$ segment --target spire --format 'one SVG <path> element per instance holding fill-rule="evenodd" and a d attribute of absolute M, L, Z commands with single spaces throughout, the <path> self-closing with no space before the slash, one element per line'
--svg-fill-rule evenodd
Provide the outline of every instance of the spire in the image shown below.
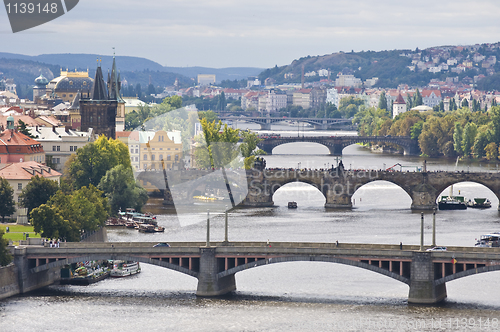
<path fill-rule="evenodd" d="M 103 78 L 102 70 L 100 65 L 97 66 L 95 77 L 92 92 L 91 99 L 96 100 L 108 100 L 107 96 L 106 87 Z"/>
<path fill-rule="evenodd" d="M 116 100 L 120 102 L 124 101 L 123 100 L 120 95 L 121 83 L 119 79 L 119 73 L 116 67 L 116 64 L 115 55 L 113 55 L 113 62 L 112 66 L 111 75 L 108 82 L 109 98 L 111 100 Z"/>

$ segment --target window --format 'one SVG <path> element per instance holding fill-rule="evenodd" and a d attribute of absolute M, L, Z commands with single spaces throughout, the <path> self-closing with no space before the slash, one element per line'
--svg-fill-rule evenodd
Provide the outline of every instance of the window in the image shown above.
<path fill-rule="evenodd" d="M 137 157 L 135 157 L 135 162 L 138 162 L 139 160 L 139 158 Z"/>
<path fill-rule="evenodd" d="M 151 157 L 151 160 L 154 161 L 155 160 L 155 156 L 154 153 Z"/>
<path fill-rule="evenodd" d="M 179 155 L 175 155 L 175 161 L 177 162 L 179 159 Z"/>
<path fill-rule="evenodd" d="M 171 155 L 167 155 L 167 161 L 170 161 L 171 159 Z"/>
<path fill-rule="evenodd" d="M 18 190 L 22 190 L 22 183 L 18 183 Z"/>
<path fill-rule="evenodd" d="M 161 153 L 159 156 L 159 160 L 163 160 L 163 156 Z"/>
<path fill-rule="evenodd" d="M 60 151 L 60 146 L 55 147 L 57 148 L 57 151 Z"/>
<path fill-rule="evenodd" d="M 56 151 L 56 146 L 52 146 L 52 151 Z"/>
<path fill-rule="evenodd" d="M 147 154 L 144 154 L 143 159 L 144 160 L 146 161 L 147 159 Z"/>
<path fill-rule="evenodd" d="M 139 150 L 137 149 L 135 149 L 135 153 L 138 154 L 139 152 Z"/>
<path fill-rule="evenodd" d="M 77 146 L 73 146 L 73 151 L 76 151 L 77 150 Z"/>

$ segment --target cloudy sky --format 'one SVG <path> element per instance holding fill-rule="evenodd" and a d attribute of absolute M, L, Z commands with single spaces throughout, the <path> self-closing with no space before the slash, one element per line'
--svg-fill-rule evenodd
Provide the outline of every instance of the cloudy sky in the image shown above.
<path fill-rule="evenodd" d="M 481 43 L 492 43 L 500 41 L 500 1 L 496 0 L 432 0 L 407 1 L 403 0 L 231 0 L 81 0 L 75 8 L 63 16 L 50 22 L 23 32 L 12 33 L 5 8 L 0 8 L 0 51 L 33 55 L 52 53 L 86 53 L 112 55 L 114 46 L 118 55 L 145 57 L 166 66 L 204 66 L 217 68 L 239 66 L 264 68 L 288 64 L 295 59 L 309 55 L 322 55 L 340 51 L 355 51 L 423 48 L 444 45 L 463 45 Z"/>

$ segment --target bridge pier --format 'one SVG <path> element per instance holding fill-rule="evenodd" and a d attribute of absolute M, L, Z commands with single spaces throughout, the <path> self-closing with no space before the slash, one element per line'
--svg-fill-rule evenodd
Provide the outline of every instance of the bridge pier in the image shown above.
<path fill-rule="evenodd" d="M 263 130 L 271 130 L 271 123 L 259 123 L 260 125 L 260 129 Z"/>
<path fill-rule="evenodd" d="M 35 267 L 30 265 L 30 260 L 27 259 L 27 251 L 26 247 L 16 247 L 14 250 L 14 263 L 16 266 L 18 273 L 18 283 L 19 293 L 23 294 L 43 287 L 48 286 L 60 279 L 60 268 L 53 268 L 49 269 L 36 273 L 30 273 L 29 269 Z"/>
<path fill-rule="evenodd" d="M 445 283 L 437 285 L 435 284 L 434 279 L 435 274 L 433 261 L 432 260 L 432 252 L 413 252 L 411 267 L 410 286 L 408 298 L 408 303 L 421 304 L 434 304 L 443 301 L 447 296 L 446 287 Z"/>
<path fill-rule="evenodd" d="M 200 248 L 200 269 L 198 277 L 198 283 L 196 295 L 205 297 L 218 296 L 223 295 L 236 290 L 236 287 L 234 274 L 229 275 L 221 278 L 217 277 L 218 269 L 218 263 L 215 255 L 216 251 L 216 248 Z"/>

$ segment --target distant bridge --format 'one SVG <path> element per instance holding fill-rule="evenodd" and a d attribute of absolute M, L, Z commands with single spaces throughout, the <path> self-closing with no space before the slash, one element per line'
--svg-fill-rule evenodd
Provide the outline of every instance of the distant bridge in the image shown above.
<path fill-rule="evenodd" d="M 367 183 L 378 181 L 387 181 L 396 185 L 403 189 L 412 200 L 411 209 L 418 210 L 434 210 L 437 206 L 436 201 L 440 194 L 451 185 L 466 181 L 480 184 L 491 190 L 500 201 L 500 172 L 398 172 L 379 170 L 348 170 L 328 169 L 317 170 L 278 168 L 273 169 L 257 170 L 247 170 L 246 177 L 249 192 L 239 206 L 244 207 L 262 207 L 274 205 L 273 196 L 278 189 L 291 182 L 300 182 L 310 184 L 319 190 L 325 198 L 325 208 L 352 208 L 352 197 L 357 190 Z M 148 186 L 153 186 L 165 192 L 165 204 L 173 204 L 171 193 L 166 187 L 164 174 L 160 171 L 146 171 L 138 173 L 137 180 Z M 181 184 L 196 178 L 204 177 L 211 174 L 212 170 L 184 170 L 173 172 L 170 178 L 179 181 L 170 185 Z M 185 203 L 189 203 L 189 199 L 194 195 L 187 191 Z"/>
<path fill-rule="evenodd" d="M 259 124 L 262 130 L 270 130 L 272 124 L 277 124 L 281 122 L 294 121 L 308 123 L 314 126 L 314 129 L 319 130 L 326 130 L 331 126 L 340 124 L 345 125 L 347 124 L 352 125 L 352 119 L 346 119 L 324 118 L 287 118 L 265 117 L 250 117 L 242 116 L 227 115 L 225 116 L 219 116 L 219 120 L 243 121 L 250 122 Z"/>
<path fill-rule="evenodd" d="M 219 296 L 235 290 L 236 286 L 234 275 L 238 272 L 265 265 L 294 261 L 327 262 L 348 265 L 365 269 L 384 275 L 409 285 L 408 301 L 412 303 L 437 303 L 446 297 L 446 282 L 471 275 L 500 270 L 500 248 L 448 247 L 448 251 L 442 252 L 419 251 L 419 246 L 380 245 L 374 244 L 312 243 L 274 242 L 269 244 L 261 242 L 232 242 L 211 244 L 196 242 L 170 243 L 171 247 L 152 247 L 156 242 L 116 242 L 112 243 L 62 243 L 60 248 L 53 248 L 38 246 L 19 246 L 14 249 L 14 260 L 18 269 L 21 293 L 46 285 L 47 275 L 56 273 L 63 265 L 83 261 L 117 259 L 133 261 L 156 265 L 183 273 L 198 279 L 197 296 Z"/>
<path fill-rule="evenodd" d="M 384 136 L 332 136 L 328 137 L 324 136 L 283 137 L 279 136 L 262 136 L 263 140 L 257 145 L 268 154 L 272 154 L 274 148 L 282 144 L 298 142 L 312 142 L 321 144 L 327 147 L 330 151 L 330 155 L 337 156 L 341 156 L 343 148 L 356 143 L 391 143 L 402 147 L 405 155 L 418 155 L 419 151 L 418 142 L 410 137 L 404 136 L 396 136 L 392 137 Z"/>

